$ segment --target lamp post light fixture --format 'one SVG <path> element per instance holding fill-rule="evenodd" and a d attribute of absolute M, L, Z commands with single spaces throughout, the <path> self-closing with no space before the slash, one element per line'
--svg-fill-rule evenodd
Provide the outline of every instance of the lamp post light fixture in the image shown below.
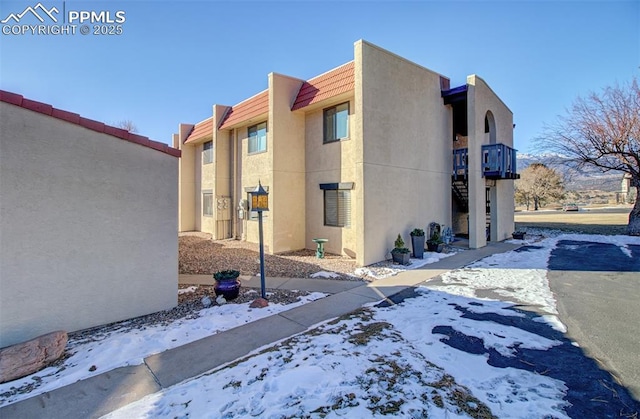
<path fill-rule="evenodd" d="M 266 300 L 266 290 L 264 270 L 264 255 L 263 232 L 263 218 L 262 211 L 269 211 L 268 206 L 268 192 L 264 189 L 259 180 L 259 184 L 254 191 L 250 192 L 251 202 L 251 209 L 258 212 L 259 222 L 259 238 L 260 260 L 260 268 L 261 290 L 261 297 Z"/>

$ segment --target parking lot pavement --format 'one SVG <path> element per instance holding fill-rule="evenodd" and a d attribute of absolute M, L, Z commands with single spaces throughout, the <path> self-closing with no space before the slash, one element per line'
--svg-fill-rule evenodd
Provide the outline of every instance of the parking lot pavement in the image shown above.
<path fill-rule="evenodd" d="M 610 244 L 562 240 L 551 253 L 548 276 L 551 289 L 556 296 L 560 317 L 567 327 L 569 336 L 580 344 L 584 351 L 597 361 L 626 387 L 636 399 L 640 401 L 640 357 L 637 352 L 640 347 L 640 311 L 637 306 L 640 299 L 640 245 L 627 245 L 627 254 L 618 246 Z"/>

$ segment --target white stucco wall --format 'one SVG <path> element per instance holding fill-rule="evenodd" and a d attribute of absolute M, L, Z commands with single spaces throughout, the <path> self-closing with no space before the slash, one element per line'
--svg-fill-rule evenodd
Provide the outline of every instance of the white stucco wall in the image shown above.
<path fill-rule="evenodd" d="M 55 330 L 73 331 L 171 308 L 177 304 L 177 259 L 178 159 L 162 152 L 6 103 L 0 105 L 0 348 Z"/>
<path fill-rule="evenodd" d="M 358 41 L 355 46 L 356 89 L 355 100 L 356 114 L 362 118 L 362 138 L 357 140 L 362 144 L 363 193 L 358 212 L 362 219 L 362 232 L 358 234 L 359 246 L 358 263 L 366 265 L 388 258 L 399 232 L 410 248 L 410 231 L 416 228 L 425 228 L 432 221 L 451 226 L 451 214 L 452 117 L 450 109 L 443 105 L 440 87 L 440 75 L 369 43 Z"/>

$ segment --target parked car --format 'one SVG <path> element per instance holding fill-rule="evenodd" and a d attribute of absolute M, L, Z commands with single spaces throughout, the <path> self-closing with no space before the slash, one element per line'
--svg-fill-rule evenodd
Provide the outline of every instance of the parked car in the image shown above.
<path fill-rule="evenodd" d="M 575 203 L 566 203 L 568 204 L 564 204 L 562 210 L 565 211 L 579 211 L 579 208 L 577 204 Z"/>

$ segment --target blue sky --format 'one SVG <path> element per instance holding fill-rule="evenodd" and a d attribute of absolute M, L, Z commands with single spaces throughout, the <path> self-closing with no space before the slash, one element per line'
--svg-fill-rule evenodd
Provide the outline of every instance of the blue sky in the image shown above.
<path fill-rule="evenodd" d="M 465 84 L 467 74 L 479 74 L 514 112 L 515 145 L 521 152 L 529 152 L 530 140 L 540 134 L 543 123 L 550 123 L 580 95 L 640 75 L 640 1 L 498 1 L 418 1 L 268 2 L 140 1 L 118 2 L 41 0 L 44 7 L 71 10 L 126 12 L 121 35 L 0 35 L 0 88 L 91 118 L 113 124 L 125 119 L 133 120 L 140 134 L 168 143 L 180 122 L 196 123 L 210 116 L 213 103 L 232 105 L 266 88 L 269 71 L 307 79 L 353 59 L 353 43 L 361 38 L 451 78 L 452 86 Z M 0 0 L 0 20 L 37 4 L 37 0 L 16 2 Z"/>

